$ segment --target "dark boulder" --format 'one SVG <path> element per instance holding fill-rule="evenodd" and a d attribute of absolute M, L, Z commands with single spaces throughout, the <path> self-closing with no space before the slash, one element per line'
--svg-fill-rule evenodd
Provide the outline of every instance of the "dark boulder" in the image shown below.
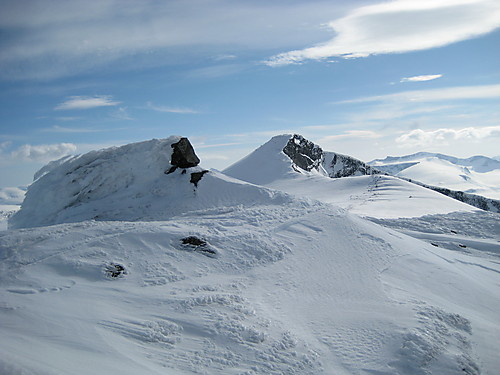
<path fill-rule="evenodd" d="M 178 142 L 171 145 L 173 151 L 170 164 L 174 167 L 183 168 L 188 168 L 197 166 L 199 164 L 200 160 L 195 153 L 194 149 L 191 144 L 187 138 L 181 138 Z"/>

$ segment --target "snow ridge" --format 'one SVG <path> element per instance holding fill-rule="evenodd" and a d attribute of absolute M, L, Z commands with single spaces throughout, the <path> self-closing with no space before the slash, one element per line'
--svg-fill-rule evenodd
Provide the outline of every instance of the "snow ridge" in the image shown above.
<path fill-rule="evenodd" d="M 29 188 L 20 210 L 9 219 L 9 228 L 23 228 L 89 220 L 126 220 L 131 221 L 164 219 L 190 211 L 228 205 L 282 202 L 289 200 L 285 194 L 254 186 L 229 178 L 215 171 L 208 172 L 201 167 L 179 168 L 171 163 L 173 148 L 183 138 L 175 136 L 165 139 L 148 141 L 91 152 L 50 165 Z"/>

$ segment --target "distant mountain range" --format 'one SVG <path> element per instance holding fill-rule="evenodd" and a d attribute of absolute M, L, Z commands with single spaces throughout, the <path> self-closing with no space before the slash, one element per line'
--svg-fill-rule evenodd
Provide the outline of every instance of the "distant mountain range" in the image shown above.
<path fill-rule="evenodd" d="M 382 171 L 392 175 L 418 181 L 424 184 L 457 191 L 461 191 L 465 193 L 475 194 L 494 199 L 500 199 L 500 161 L 483 156 L 474 156 L 466 159 L 456 158 L 451 156 L 435 153 L 420 152 L 415 154 L 397 157 L 387 157 L 384 159 L 377 159 L 370 162 L 368 164 Z"/>

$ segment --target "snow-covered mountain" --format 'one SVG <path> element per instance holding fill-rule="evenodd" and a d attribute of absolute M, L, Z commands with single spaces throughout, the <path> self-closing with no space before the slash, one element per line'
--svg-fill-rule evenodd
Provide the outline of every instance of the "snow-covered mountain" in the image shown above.
<path fill-rule="evenodd" d="M 384 159 L 377 159 L 370 162 L 369 164 L 380 170 L 391 174 L 397 176 L 418 181 L 425 184 L 463 192 L 481 195 L 493 199 L 500 199 L 500 161 L 490 158 L 482 156 L 476 156 L 466 159 L 462 159 L 436 153 L 419 152 L 421 153 L 398 157 L 388 157 Z"/>
<path fill-rule="evenodd" d="M 190 163 L 183 161 L 177 162 L 172 158 L 175 146 L 181 144 L 187 138 L 172 137 L 162 140 L 154 140 L 126 145 L 121 147 L 106 149 L 68 158 L 62 161 L 50 164 L 37 173 L 35 182 L 30 186 L 21 208 L 9 221 L 11 228 L 22 228 L 49 225 L 86 220 L 162 220 L 189 211 L 227 205 L 248 204 L 261 200 L 285 202 L 288 198 L 282 194 L 233 180 L 215 171 L 208 171 L 198 166 L 199 161 L 187 140 L 191 153 L 196 159 Z M 202 178 L 203 187 L 197 185 Z"/>
<path fill-rule="evenodd" d="M 311 142 L 304 140 L 302 136 L 286 134 L 274 137 L 246 157 L 224 170 L 223 173 L 241 180 L 300 196 L 304 196 L 340 206 L 362 216 L 379 217 L 402 217 L 409 215 L 416 217 L 427 214 L 441 214 L 456 211 L 473 211 L 475 208 L 428 189 L 394 177 L 381 174 L 360 161 L 350 157 L 329 152 L 325 152 Z M 285 150 L 295 145 L 295 152 Z M 330 178 L 339 176 L 351 176 L 342 178 Z M 300 158 L 294 155 L 302 155 Z M 306 160 L 309 164 L 302 162 Z"/>
<path fill-rule="evenodd" d="M 278 179 L 294 176 L 298 173 L 308 175 L 318 175 L 332 178 L 378 174 L 378 170 L 352 157 L 332 152 L 323 151 L 321 147 L 309 141 L 300 135 L 285 134 L 276 136 L 246 157 L 224 170 L 225 174 L 260 185 L 265 185 Z"/>
<path fill-rule="evenodd" d="M 27 374 L 265 374 L 414 375 L 495 374 L 500 365 L 496 348 L 500 333 L 498 314 L 500 310 L 499 215 L 481 211 L 430 190 L 390 176 L 372 174 L 330 179 L 330 172 L 343 170 L 337 161 L 330 171 L 322 150 L 296 137 L 279 135 L 228 170 L 252 183 L 244 182 L 198 166 L 198 159 L 186 138 L 174 137 L 103 150 L 51 164 L 37 175 L 18 214 L 11 218 L 11 229 L 0 233 L 0 374 Z M 344 164 L 354 174 L 362 174 L 363 165 Z M 352 213 L 373 217 L 370 222 Z"/>

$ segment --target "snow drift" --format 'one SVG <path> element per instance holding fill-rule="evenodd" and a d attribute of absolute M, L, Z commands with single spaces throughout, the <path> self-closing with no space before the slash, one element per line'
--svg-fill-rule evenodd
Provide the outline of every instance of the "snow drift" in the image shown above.
<path fill-rule="evenodd" d="M 176 137 L 160 140 L 153 140 L 91 152 L 50 164 L 37 173 L 37 179 L 29 188 L 21 208 L 9 221 L 10 228 L 24 228 L 87 220 L 157 220 L 164 219 L 189 211 L 213 207 L 260 203 L 283 203 L 290 199 L 286 195 L 231 179 L 215 171 L 208 171 L 196 165 L 196 154 L 191 155 L 191 163 L 176 160 L 174 146 L 186 138 Z"/>
<path fill-rule="evenodd" d="M 4 232 L 0 237 L 0 373 L 8 375 L 21 374 L 118 374 L 127 375 L 145 374 L 362 375 L 368 374 L 413 375 L 494 375 L 500 364 L 496 350 L 500 329 L 498 324 L 500 272 L 497 260 L 484 252 L 450 251 L 381 227 L 326 204 L 307 205 L 297 199 L 285 204 L 225 207 L 186 213 L 164 221 L 134 222 L 88 221 Z M 211 257 L 181 242 L 188 235 L 204 239 L 217 254 Z M 487 218 L 477 217 L 483 225 Z"/>

